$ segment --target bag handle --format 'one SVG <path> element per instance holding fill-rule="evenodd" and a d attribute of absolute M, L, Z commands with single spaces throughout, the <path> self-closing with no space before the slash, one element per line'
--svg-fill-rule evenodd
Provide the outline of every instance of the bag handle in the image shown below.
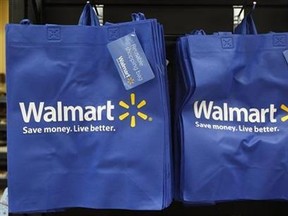
<path fill-rule="evenodd" d="M 79 19 L 78 25 L 96 26 L 100 26 L 100 23 L 98 18 L 96 14 L 95 8 L 91 5 L 89 1 L 87 1 L 86 5 L 84 7 Z"/>
<path fill-rule="evenodd" d="M 31 23 L 32 22 L 28 19 L 22 19 L 20 22 L 21 25 L 30 25 Z"/>
<path fill-rule="evenodd" d="M 197 29 L 195 30 L 194 30 L 189 34 L 192 35 L 206 35 L 205 31 L 202 29 L 198 29 L 200 30 Z"/>
<path fill-rule="evenodd" d="M 145 14 L 141 12 L 137 12 L 139 13 L 132 13 L 131 15 L 132 21 L 146 20 Z"/>
<path fill-rule="evenodd" d="M 257 34 L 257 30 L 253 19 L 252 14 L 255 9 L 256 5 L 256 2 L 253 2 L 253 6 L 252 8 L 249 12 L 244 18 L 239 25 L 235 28 L 234 33 L 237 34 L 241 34 L 245 35 L 250 34 L 250 35 Z"/>

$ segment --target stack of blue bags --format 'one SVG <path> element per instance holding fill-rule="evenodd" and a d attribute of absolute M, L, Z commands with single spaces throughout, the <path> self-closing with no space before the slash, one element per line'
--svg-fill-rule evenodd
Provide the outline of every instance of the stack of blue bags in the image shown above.
<path fill-rule="evenodd" d="M 176 162 L 176 198 L 184 203 L 193 204 L 211 204 L 224 201 L 247 200 L 288 200 L 287 171 L 288 164 L 287 105 L 288 78 L 287 43 L 287 33 L 277 33 L 257 34 L 251 10 L 233 33 L 221 32 L 210 35 L 205 34 L 204 30 L 197 30 L 180 38 L 177 43 L 177 87 L 176 120 L 175 130 L 177 146 L 175 154 Z"/>
<path fill-rule="evenodd" d="M 76 207 L 103 209 L 159 210 L 168 206 L 172 201 L 171 150 L 169 101 L 163 28 L 155 19 L 147 19 L 140 13 L 133 14 L 132 21 L 124 23 L 110 23 L 100 26 L 92 6 L 88 3 L 84 9 L 78 25 L 71 26 L 57 25 L 31 25 L 27 21 L 20 24 L 9 24 L 6 29 L 7 53 L 8 154 L 9 213 L 45 212 L 62 210 L 66 208 Z"/>

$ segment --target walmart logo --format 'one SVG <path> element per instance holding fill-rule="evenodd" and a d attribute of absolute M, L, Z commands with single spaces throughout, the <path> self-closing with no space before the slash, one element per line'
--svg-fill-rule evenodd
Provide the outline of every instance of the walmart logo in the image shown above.
<path fill-rule="evenodd" d="M 147 104 L 146 100 L 142 100 L 138 103 L 136 103 L 136 98 L 134 93 L 131 93 L 130 96 L 130 101 L 128 102 L 120 101 L 119 104 L 122 108 L 126 109 L 127 111 L 120 115 L 119 118 L 122 121 L 130 117 L 130 127 L 134 128 L 135 126 L 136 128 L 136 117 L 138 116 L 140 119 L 145 120 L 152 121 L 152 117 L 148 117 L 148 115 L 142 112 L 141 113 L 141 108 L 143 108 Z M 136 109 L 136 110 L 135 114 L 131 114 L 132 109 Z"/>
<path fill-rule="evenodd" d="M 53 106 L 44 104 L 46 102 L 38 102 L 40 103 L 31 102 L 27 103 L 21 102 L 19 104 L 24 123 L 39 122 L 43 121 L 48 123 L 49 122 L 70 122 L 68 121 L 77 122 L 81 122 L 86 121 L 86 122 L 107 120 L 110 121 L 114 121 L 114 111 L 115 107 L 112 100 L 108 100 L 104 103 L 95 105 L 89 105 L 85 106 L 75 105 L 75 106 L 63 104 L 63 102 L 59 101 Z M 130 119 L 130 128 L 136 128 L 136 119 L 152 121 L 152 118 L 145 113 L 141 110 L 147 104 L 146 100 L 140 100 L 140 103 L 136 102 L 136 97 L 134 93 L 130 93 L 130 101 L 126 102 L 122 101 L 119 102 L 119 106 L 127 110 L 119 116 L 119 120 Z"/>
<path fill-rule="evenodd" d="M 229 121 L 231 122 L 235 121 L 240 122 L 261 123 L 265 123 L 267 122 L 274 123 L 278 122 L 276 117 L 278 110 L 276 104 L 271 104 L 265 108 L 260 108 L 250 107 L 252 108 L 240 107 L 230 106 L 230 103 L 217 104 L 213 101 L 208 101 L 202 100 L 204 101 L 194 101 L 193 108 L 194 114 L 197 119 L 204 118 L 208 120 L 223 121 Z M 281 117 L 281 121 L 284 122 L 288 121 L 288 107 L 283 103 L 280 107 L 281 110 L 285 111 L 285 115 Z"/>

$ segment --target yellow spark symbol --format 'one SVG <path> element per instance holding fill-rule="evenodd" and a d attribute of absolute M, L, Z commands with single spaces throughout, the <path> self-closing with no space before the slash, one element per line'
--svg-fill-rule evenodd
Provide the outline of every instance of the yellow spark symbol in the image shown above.
<path fill-rule="evenodd" d="M 137 105 L 136 102 L 136 98 L 134 93 L 131 93 L 130 96 L 130 104 L 132 105 L 129 105 L 125 102 L 124 101 L 120 101 L 119 104 L 122 108 L 127 109 L 127 111 L 120 115 L 119 118 L 121 121 L 124 120 L 130 116 L 129 110 L 130 106 L 136 106 L 137 110 L 138 108 L 137 116 L 144 120 L 146 120 L 148 119 L 148 115 L 140 111 L 139 110 L 147 104 L 145 100 L 140 101 Z M 136 116 L 134 115 L 132 115 L 130 119 L 130 127 L 132 127 L 132 128 L 136 127 Z"/>
<path fill-rule="evenodd" d="M 288 107 L 286 105 L 282 104 L 280 107 L 282 110 L 288 113 Z M 288 120 L 288 114 L 287 114 L 281 118 L 281 121 L 284 122 Z"/>
<path fill-rule="evenodd" d="M 128 77 L 127 79 L 127 83 L 130 85 L 133 85 L 135 81 L 134 80 L 132 77 Z"/>

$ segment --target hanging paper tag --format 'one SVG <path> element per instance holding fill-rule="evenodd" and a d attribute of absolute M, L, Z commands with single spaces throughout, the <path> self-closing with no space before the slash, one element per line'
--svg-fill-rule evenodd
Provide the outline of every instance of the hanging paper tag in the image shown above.
<path fill-rule="evenodd" d="M 111 42 L 107 45 L 110 53 L 116 66 L 118 71 L 126 90 L 131 89 L 148 81 L 155 77 L 143 50 L 135 32 L 129 34 L 116 40 Z"/>

